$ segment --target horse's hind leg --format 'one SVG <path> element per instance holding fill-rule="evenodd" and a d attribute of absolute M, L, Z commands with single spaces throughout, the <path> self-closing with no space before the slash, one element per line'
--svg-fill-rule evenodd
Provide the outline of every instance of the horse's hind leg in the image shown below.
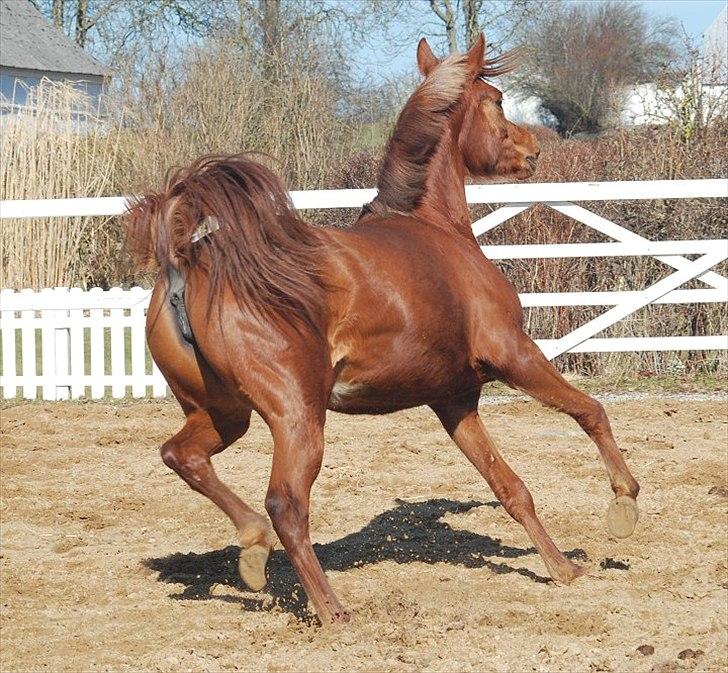
<path fill-rule="evenodd" d="M 534 342 L 523 333 L 515 341 L 515 352 L 511 352 L 508 362 L 499 368 L 498 378 L 511 386 L 521 390 L 544 404 L 571 415 L 596 444 L 604 462 L 616 497 L 610 504 L 607 515 L 608 527 L 616 537 L 623 538 L 630 536 L 634 530 L 638 517 L 636 500 L 639 490 L 639 485 L 630 472 L 614 439 L 608 418 L 603 407 L 599 402 L 568 383 L 548 360 Z"/>
<path fill-rule="evenodd" d="M 162 446 L 161 453 L 164 463 L 175 471 L 191 488 L 207 497 L 228 515 L 237 529 L 242 547 L 239 560 L 239 570 L 242 579 L 251 590 L 258 591 L 266 585 L 265 569 L 268 557 L 273 545 L 273 534 L 267 519 L 253 510 L 223 483 L 216 474 L 210 460 L 211 456 L 225 448 L 247 430 L 250 418 L 250 410 L 223 424 L 219 420 L 215 424 L 206 410 L 196 409 L 189 414 L 183 428 Z"/>
<path fill-rule="evenodd" d="M 543 560 L 551 577 L 555 580 L 567 584 L 586 572 L 585 568 L 579 567 L 564 556 L 555 545 L 536 515 L 532 496 L 524 484 L 503 459 L 484 427 L 477 411 L 477 397 L 466 402 L 433 407 L 433 409 L 456 444 L 487 481 L 496 496 L 510 515 L 523 526 Z"/>
<path fill-rule="evenodd" d="M 167 295 L 165 277 L 161 276 L 156 285 L 150 303 L 147 322 L 147 336 L 151 352 L 187 417 L 184 427 L 162 446 L 161 452 L 164 462 L 173 469 L 195 490 L 208 497 L 228 515 L 238 530 L 241 546 L 239 569 L 242 578 L 249 588 L 259 591 L 265 584 L 265 565 L 274 540 L 274 535 L 267 519 L 254 511 L 219 480 L 211 464 L 211 456 L 223 450 L 247 431 L 252 410 L 235 398 L 234 394 L 224 389 L 204 360 L 199 357 L 192 346 L 183 340 L 174 320 Z"/>
<path fill-rule="evenodd" d="M 322 623 L 349 621 L 349 615 L 339 602 L 331 587 L 315 554 L 309 537 L 309 508 L 310 490 L 320 470 L 324 448 L 323 409 L 318 419 L 314 413 L 306 414 L 302 417 L 281 418 L 270 424 L 274 440 L 273 464 L 266 501 L 266 507 L 276 531 L 298 576 Z"/>

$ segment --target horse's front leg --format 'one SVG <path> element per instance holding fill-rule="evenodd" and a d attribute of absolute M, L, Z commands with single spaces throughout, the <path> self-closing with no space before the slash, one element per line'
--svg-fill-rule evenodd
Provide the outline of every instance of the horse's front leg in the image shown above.
<path fill-rule="evenodd" d="M 486 480 L 508 513 L 523 526 L 543 560 L 551 577 L 558 582 L 568 584 L 581 575 L 585 574 L 587 570 L 571 562 L 556 546 L 536 515 L 532 496 L 524 484 L 502 457 L 484 427 L 477 411 L 478 395 L 471 399 L 432 407 L 456 444 Z"/>
<path fill-rule="evenodd" d="M 298 576 L 322 623 L 349 621 L 350 615 L 339 602 L 331 587 L 313 550 L 309 535 L 309 506 L 310 490 L 320 470 L 324 448 L 323 427 L 325 408 L 319 411 L 295 413 L 269 423 L 274 439 L 274 451 L 271 477 L 265 504 L 276 532 Z"/>
<path fill-rule="evenodd" d="M 542 403 L 566 413 L 576 420 L 597 446 L 606 467 L 615 497 L 607 510 L 607 521 L 610 532 L 617 538 L 625 538 L 633 534 L 638 518 L 638 509 L 636 500 L 640 487 L 628 468 L 613 436 L 609 420 L 602 405 L 596 400 L 574 387 L 565 380 L 543 354 L 536 344 L 524 332 L 510 335 L 511 348 L 509 361 L 499 366 L 499 379 L 527 393 Z"/>

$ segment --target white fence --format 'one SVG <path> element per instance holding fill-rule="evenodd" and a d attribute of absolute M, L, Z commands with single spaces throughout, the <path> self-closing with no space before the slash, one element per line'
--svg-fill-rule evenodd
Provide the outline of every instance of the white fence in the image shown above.
<path fill-rule="evenodd" d="M 151 291 L 136 287 L 128 291 L 116 287 L 106 292 L 96 287 L 87 292 L 77 288 L 46 289 L 40 292 L 3 290 L 0 294 L 0 330 L 2 349 L 2 398 L 16 398 L 19 389 L 25 399 L 36 399 L 40 387 L 42 399 L 51 400 L 85 397 L 99 399 L 109 395 L 114 398 L 123 398 L 130 393 L 135 397 L 167 395 L 167 383 L 148 353 L 145 337 L 145 319 Z"/>
<path fill-rule="evenodd" d="M 676 304 L 728 301 L 728 279 L 710 269 L 728 258 L 728 240 L 651 241 L 572 202 L 576 201 L 675 198 L 728 198 L 728 180 L 705 180 L 495 185 L 469 186 L 466 190 L 469 203 L 491 203 L 504 205 L 472 225 L 476 236 L 488 232 L 536 203 L 542 203 L 612 238 L 613 242 L 580 244 L 483 246 L 483 252 L 492 259 L 634 256 L 650 255 L 674 270 L 671 274 L 645 289 L 634 291 L 537 293 L 520 295 L 523 306 L 610 306 L 603 314 L 558 339 L 542 340 L 537 343 L 551 359 L 564 352 L 599 352 L 728 349 L 728 335 L 613 338 L 598 338 L 598 333 L 650 303 Z M 139 288 L 83 291 L 79 289 L 57 288 L 39 292 L 3 290 L 0 294 L 0 345 L 2 349 L 2 397 L 36 399 L 40 388 L 42 399 L 125 397 L 164 396 L 167 392 L 166 382 L 152 361 L 145 344 L 144 325 L 150 291 Z M 11 218 L 123 214 L 126 198 L 110 198 L 27 201 L 0 201 L 0 219 Z M 298 209 L 359 207 L 374 198 L 374 189 L 291 192 L 294 203 Z M 702 281 L 704 288 L 678 289 L 693 278 Z"/>

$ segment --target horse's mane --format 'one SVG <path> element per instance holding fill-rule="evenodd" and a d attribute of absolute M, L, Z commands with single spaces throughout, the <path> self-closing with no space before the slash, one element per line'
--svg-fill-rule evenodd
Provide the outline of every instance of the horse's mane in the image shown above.
<path fill-rule="evenodd" d="M 283 184 L 271 170 L 244 155 L 202 157 L 188 167 L 169 173 L 164 191 L 138 199 L 130 208 L 125 222 L 129 246 L 138 263 L 156 262 L 163 268 L 170 264 L 184 271 L 196 267 L 204 269 L 208 278 L 209 307 L 219 307 L 222 293 L 229 289 L 242 310 L 277 321 L 291 321 L 295 324 L 306 323 L 317 331 L 324 301 L 324 285 L 321 274 L 323 240 L 320 231 L 300 219 L 293 208 Z M 211 218 L 217 228 L 209 234 L 200 236 L 200 227 L 209 222 Z"/>
<path fill-rule="evenodd" d="M 409 213 L 418 205 L 425 189 L 429 162 L 445 132 L 451 113 L 461 98 L 466 84 L 476 77 L 494 77 L 512 70 L 515 54 L 513 50 L 491 59 L 486 59 L 480 71 L 474 74 L 467 60 L 469 54 L 453 54 L 437 65 L 410 97 L 398 118 L 387 145 L 385 157 L 377 177 L 378 196 L 367 206 L 367 211 L 379 215 L 389 212 Z"/>

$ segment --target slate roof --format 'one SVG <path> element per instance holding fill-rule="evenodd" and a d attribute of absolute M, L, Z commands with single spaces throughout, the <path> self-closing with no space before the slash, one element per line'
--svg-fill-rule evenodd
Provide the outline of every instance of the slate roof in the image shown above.
<path fill-rule="evenodd" d="M 48 22 L 29 0 L 0 0 L 0 66 L 24 69 L 82 75 L 109 76 L 111 73 L 71 40 L 60 30 Z"/>

